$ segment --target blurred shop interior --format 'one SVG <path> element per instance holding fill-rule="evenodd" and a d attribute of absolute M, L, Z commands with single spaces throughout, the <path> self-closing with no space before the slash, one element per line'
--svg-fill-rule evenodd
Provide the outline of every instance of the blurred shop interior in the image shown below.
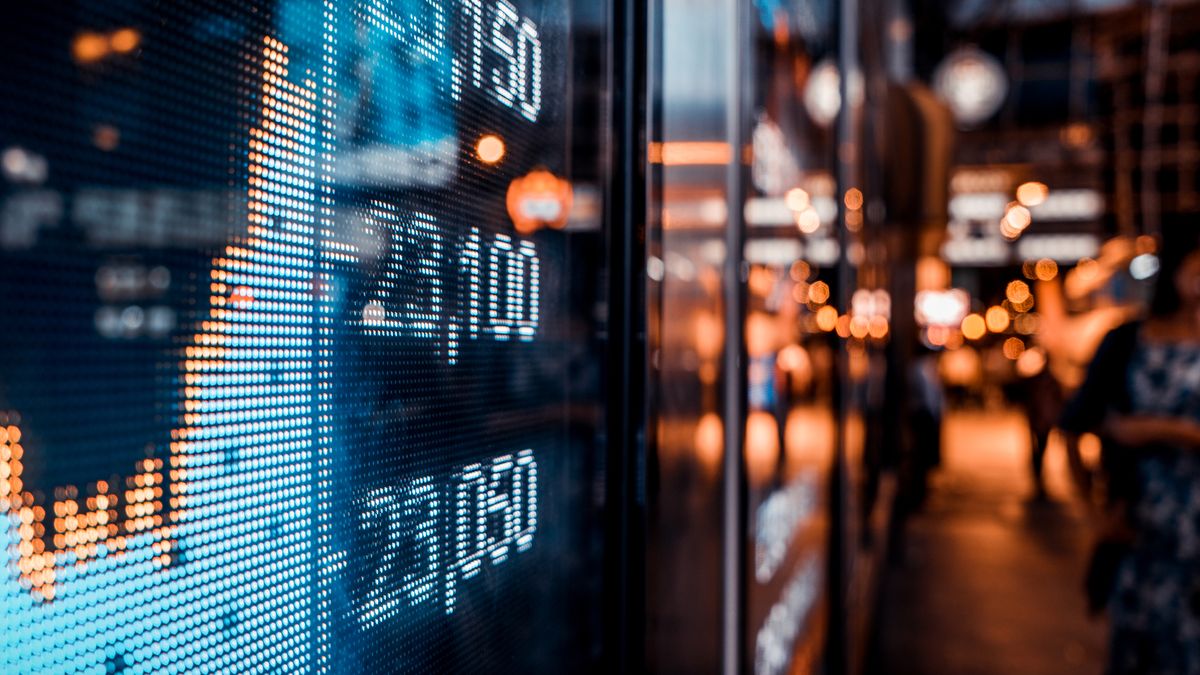
<path fill-rule="evenodd" d="M 1085 586 L 1106 507 L 1101 442 L 1095 433 L 1065 434 L 1058 423 L 1107 332 L 1148 312 L 1165 230 L 1194 227 L 1198 209 L 1196 85 L 1200 7 L 1190 2 L 1012 1 L 790 3 L 755 1 L 746 50 L 725 52 L 744 78 L 740 88 L 714 77 L 725 31 L 692 2 L 658 4 L 663 35 L 650 99 L 659 103 L 650 149 L 652 201 L 648 237 L 651 352 L 661 487 L 652 525 L 648 587 L 650 663 L 668 663 L 687 652 L 698 670 L 720 656 L 718 629 L 677 598 L 693 591 L 674 572 L 682 565 L 718 584 L 717 533 L 694 518 L 695 498 L 721 499 L 704 478 L 733 468 L 720 453 L 723 421 L 744 414 L 745 511 L 757 549 L 745 563 L 743 627 L 755 648 L 744 656 L 757 672 L 1052 673 L 1104 671 L 1110 631 L 1104 612 L 1090 607 Z M 746 396 L 721 391 L 719 337 L 741 316 Z M 777 576 L 769 537 L 784 499 L 792 499 L 789 525 L 802 525 L 786 555 L 803 559 L 790 578 Z M 750 158 L 733 180 L 722 171 L 737 146 Z M 745 287 L 723 289 L 716 281 L 738 264 Z M 1183 672 L 1147 658 L 1128 672 Z M 802 630 L 775 620 L 806 615 Z M 717 104 L 740 95 L 740 114 Z M 807 597 L 787 584 L 819 583 Z M 668 348 L 691 338 L 693 350 Z"/>

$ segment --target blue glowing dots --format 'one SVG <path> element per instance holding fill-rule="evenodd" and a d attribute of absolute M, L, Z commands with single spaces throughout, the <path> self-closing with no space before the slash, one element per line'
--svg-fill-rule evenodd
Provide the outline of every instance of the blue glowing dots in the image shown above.
<path fill-rule="evenodd" d="M 14 583 L 0 587 L 0 672 L 275 672 L 314 669 L 313 602 L 315 396 L 315 265 L 321 114 L 313 72 L 291 72 L 287 45 L 266 36 L 250 67 L 256 86 L 239 189 L 245 196 L 245 231 L 216 255 L 201 285 L 208 306 L 200 310 L 195 331 L 179 349 L 176 421 L 165 453 L 139 461 L 125 478 L 56 489 L 52 499 L 40 504 L 21 479 L 25 458 L 18 424 L 0 424 L 0 510 L 7 514 L 4 542 Z"/>
<path fill-rule="evenodd" d="M 177 478 L 178 523 L 193 574 L 214 564 L 209 591 L 221 599 L 212 608 L 222 633 L 222 651 L 255 646 L 255 661 L 268 663 L 277 658 L 299 667 L 308 657 L 310 566 L 303 563 L 312 551 L 313 512 L 312 487 L 314 432 L 314 259 L 317 207 L 319 114 L 313 73 L 290 73 L 287 45 L 267 36 L 262 42 L 259 124 L 250 130 L 247 170 L 248 236 L 230 245 L 212 263 L 208 317 L 186 351 L 184 366 L 184 426 L 175 431 L 169 460 Z M 259 639 L 267 631 L 277 636 L 267 642 Z"/>

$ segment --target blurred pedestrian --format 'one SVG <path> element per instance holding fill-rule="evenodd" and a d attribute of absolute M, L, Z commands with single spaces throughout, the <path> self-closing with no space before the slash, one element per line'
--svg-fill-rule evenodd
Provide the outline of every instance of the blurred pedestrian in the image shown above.
<path fill-rule="evenodd" d="M 1143 320 L 1121 326 L 1108 334 L 1096 353 L 1084 383 L 1064 414 L 1062 427 L 1072 433 L 1095 432 L 1104 440 L 1103 458 L 1110 504 L 1089 572 L 1089 594 L 1094 610 L 1107 604 L 1111 619 L 1109 675 L 1128 673 L 1200 673 L 1200 257 L 1194 232 L 1166 232 L 1160 254 L 1160 270 L 1150 314 Z"/>
<path fill-rule="evenodd" d="M 1043 475 L 1044 457 L 1050 434 L 1063 411 L 1064 399 L 1062 387 L 1046 366 L 1046 358 L 1040 348 L 1034 347 L 1023 353 L 1017 364 L 1017 378 L 1007 389 L 1008 396 L 1021 409 L 1028 424 L 1030 441 L 1030 468 L 1034 491 L 1032 497 L 1037 500 L 1043 500 L 1047 498 Z"/>

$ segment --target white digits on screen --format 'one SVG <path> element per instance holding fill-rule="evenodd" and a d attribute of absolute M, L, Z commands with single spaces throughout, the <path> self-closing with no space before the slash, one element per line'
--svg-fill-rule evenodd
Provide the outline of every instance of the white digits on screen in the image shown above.
<path fill-rule="evenodd" d="M 531 340 L 536 330 L 540 289 L 539 261 L 530 242 L 522 242 L 515 248 L 511 239 L 505 235 L 499 235 L 489 253 L 488 266 L 489 273 L 488 314 L 491 327 L 498 340 L 504 340 L 515 334 L 525 341 Z"/>
<path fill-rule="evenodd" d="M 458 580 L 470 579 L 480 572 L 486 561 L 499 566 L 514 552 L 525 551 L 531 547 L 537 526 L 537 464 L 530 449 L 514 455 L 504 455 L 493 459 L 489 465 L 475 464 L 465 467 L 458 477 L 454 500 L 454 554 L 447 571 L 446 596 L 446 612 L 454 612 Z"/>
<path fill-rule="evenodd" d="M 397 3 L 393 0 L 363 0 L 362 4 L 363 16 L 367 22 L 416 51 L 427 60 L 434 61 L 445 48 L 445 39 L 447 28 L 446 12 L 440 0 L 420 0 L 417 10 L 411 15 L 397 16 L 389 7 Z"/>
<path fill-rule="evenodd" d="M 466 243 L 461 260 L 469 277 L 468 311 L 467 324 L 473 338 L 482 332 L 492 334 L 496 340 L 503 341 L 515 337 L 523 341 L 531 341 L 535 336 L 539 322 L 540 288 L 540 261 L 532 242 L 525 241 L 515 242 L 509 235 L 497 234 L 491 245 L 484 249 L 479 231 L 473 227 Z"/>
<path fill-rule="evenodd" d="M 440 571 L 439 529 L 441 521 L 441 506 L 439 496 L 431 478 L 422 477 L 403 487 L 390 486 L 369 491 L 365 501 L 360 528 L 379 533 L 371 538 L 371 553 L 379 556 L 375 572 L 360 608 L 359 620 L 368 626 L 392 614 L 403 606 L 413 606 L 434 598 Z"/>
<path fill-rule="evenodd" d="M 368 212 L 368 221 L 380 235 L 386 236 L 390 243 L 384 255 L 385 263 L 376 286 L 362 313 L 363 325 L 370 327 L 399 330 L 413 336 L 432 338 L 437 336 L 443 309 L 443 293 L 440 269 L 443 258 L 442 236 L 433 218 L 425 213 L 416 213 L 407 221 L 401 218 L 395 206 L 374 200 Z"/>
<path fill-rule="evenodd" d="M 543 53 L 536 24 L 529 19 L 520 17 L 515 7 L 506 0 L 499 0 L 491 7 L 490 24 L 485 21 L 485 6 L 483 0 L 461 0 L 461 10 L 467 21 L 467 33 L 470 39 L 470 47 L 466 55 L 456 55 L 453 65 L 451 93 L 455 100 L 459 100 L 465 83 L 489 92 L 503 105 L 518 110 L 522 116 L 531 121 L 536 121 L 540 112 L 542 96 L 541 89 L 542 61 Z"/>
<path fill-rule="evenodd" d="M 403 609 L 437 601 L 440 580 L 444 578 L 444 612 L 454 612 L 459 581 L 476 576 L 486 562 L 497 566 L 515 554 L 532 548 L 537 526 L 537 463 L 530 448 L 517 453 L 501 455 L 487 462 L 470 464 L 454 474 L 448 491 L 455 500 L 449 512 L 443 508 L 443 493 L 430 477 L 421 477 L 404 484 L 371 489 L 360 503 L 360 530 L 368 537 L 361 554 L 376 561 L 363 600 L 359 605 L 359 621 L 367 627 L 379 624 Z M 444 561 L 442 532 L 453 532 L 451 560 Z"/>

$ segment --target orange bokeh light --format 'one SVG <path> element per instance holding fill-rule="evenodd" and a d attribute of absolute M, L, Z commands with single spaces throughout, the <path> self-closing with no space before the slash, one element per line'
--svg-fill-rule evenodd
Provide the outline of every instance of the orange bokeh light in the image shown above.
<path fill-rule="evenodd" d="M 476 155 L 484 164 L 495 164 L 501 161 L 504 157 L 506 153 L 506 147 L 504 141 L 497 136 L 492 134 L 488 134 L 481 137 L 477 143 L 476 148 Z"/>
<path fill-rule="evenodd" d="M 984 336 L 987 331 L 987 326 L 985 318 L 976 313 L 972 313 L 963 319 L 961 326 L 962 333 L 967 339 L 976 340 Z"/>
<path fill-rule="evenodd" d="M 72 50 L 74 58 L 81 63 L 93 63 L 105 57 L 110 50 L 109 41 L 102 34 L 87 32 L 79 35 L 75 38 Z"/>
<path fill-rule="evenodd" d="M 136 49 L 140 44 L 141 36 L 139 32 L 132 28 L 125 28 L 116 31 L 109 36 L 109 45 L 114 52 L 121 53 L 129 53 Z"/>

